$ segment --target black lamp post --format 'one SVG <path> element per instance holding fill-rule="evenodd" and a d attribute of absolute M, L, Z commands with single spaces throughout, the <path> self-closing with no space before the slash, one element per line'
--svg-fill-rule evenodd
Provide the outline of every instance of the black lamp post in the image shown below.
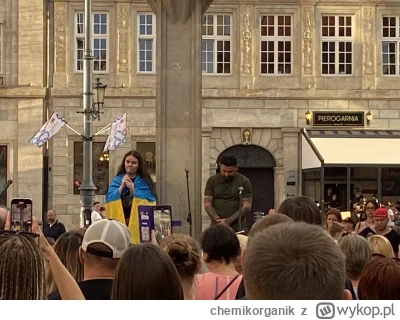
<path fill-rule="evenodd" d="M 101 111 L 104 106 L 105 91 L 107 86 L 108 85 L 105 85 L 100 82 L 100 78 L 96 78 L 96 82 L 93 87 L 93 118 L 96 119 L 100 120 L 100 116 L 103 112 Z"/>

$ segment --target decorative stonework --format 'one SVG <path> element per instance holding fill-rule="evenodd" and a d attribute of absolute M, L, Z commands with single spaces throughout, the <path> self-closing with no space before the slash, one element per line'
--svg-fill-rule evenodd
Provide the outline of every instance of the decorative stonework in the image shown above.
<path fill-rule="evenodd" d="M 243 16 L 242 37 L 243 41 L 242 62 L 242 72 L 246 74 L 250 74 L 251 72 L 251 42 L 252 38 L 251 25 L 252 18 L 251 13 L 251 7 L 245 7 L 243 10 Z"/>
<path fill-rule="evenodd" d="M 365 8 L 364 11 L 364 74 L 373 74 L 374 66 L 374 8 Z"/>
<path fill-rule="evenodd" d="M 55 52 L 56 68 L 56 72 L 66 72 L 66 18 L 67 4 L 63 3 L 56 3 L 55 6 Z"/>
<path fill-rule="evenodd" d="M 303 51 L 304 59 L 304 74 L 312 74 L 313 59 L 312 57 L 313 53 L 312 42 L 312 33 L 313 25 L 311 8 L 304 8 L 303 21 L 303 26 L 304 34 L 303 32 L 304 52 Z"/>
<path fill-rule="evenodd" d="M 127 72 L 128 61 L 129 41 L 128 19 L 129 15 L 129 5 L 125 4 L 119 4 L 118 7 L 118 37 L 119 51 L 118 64 L 119 72 Z"/>
<path fill-rule="evenodd" d="M 237 145 L 243 145 L 243 131 L 239 128 L 213 128 L 211 134 L 209 159 L 210 163 L 210 167 L 214 169 L 214 166 L 218 157 L 222 152 L 231 147 Z M 283 166 L 283 140 L 280 133 L 281 129 L 248 128 L 248 130 L 252 132 L 252 145 L 261 146 L 272 154 L 276 162 L 276 166 Z"/>

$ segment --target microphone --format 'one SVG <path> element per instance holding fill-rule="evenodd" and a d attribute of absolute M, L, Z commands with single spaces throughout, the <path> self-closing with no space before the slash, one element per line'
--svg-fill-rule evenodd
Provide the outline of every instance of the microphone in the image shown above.
<path fill-rule="evenodd" d="M 242 202 L 242 194 L 244 190 L 244 189 L 241 185 L 238 189 L 239 193 L 239 197 L 240 201 L 239 205 L 239 209 L 241 209 L 242 205 L 241 200 Z M 238 223 L 239 231 L 243 230 L 242 229 L 242 218 L 240 215 L 238 219 Z"/>

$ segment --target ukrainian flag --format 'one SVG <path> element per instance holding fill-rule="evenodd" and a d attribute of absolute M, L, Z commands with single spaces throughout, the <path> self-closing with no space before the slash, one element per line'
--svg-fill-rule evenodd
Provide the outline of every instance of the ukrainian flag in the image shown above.
<path fill-rule="evenodd" d="M 143 205 L 156 205 L 156 200 L 155 196 L 145 180 L 138 175 L 134 181 L 134 192 L 130 217 L 128 227 L 131 233 L 131 243 L 136 244 L 140 244 L 139 216 L 138 206 Z M 108 219 L 113 219 L 125 224 L 125 220 L 121 198 L 121 195 L 118 190 L 122 182 L 122 180 L 125 174 L 121 174 L 113 178 L 109 187 L 105 200 L 106 213 Z M 124 194 L 129 193 L 129 188 L 124 188 L 122 192 Z"/>

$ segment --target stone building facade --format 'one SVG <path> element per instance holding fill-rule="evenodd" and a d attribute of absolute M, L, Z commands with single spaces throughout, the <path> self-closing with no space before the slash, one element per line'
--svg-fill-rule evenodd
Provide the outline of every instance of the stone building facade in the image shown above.
<path fill-rule="evenodd" d="M 9 204 L 12 197 L 27 197 L 33 199 L 33 210 L 39 214 L 42 210 L 42 185 L 43 151 L 27 143 L 34 133 L 34 128 L 40 128 L 45 117 L 44 110 L 46 91 L 46 80 L 45 73 L 46 67 L 45 30 L 45 10 L 42 0 L 23 1 L 1 0 L 0 5 L 0 138 L 0 183 L 1 189 L 7 180 L 14 180 L 6 195 L 1 198 L 0 203 Z"/>
<path fill-rule="evenodd" d="M 305 119 L 305 112 L 358 110 L 373 113 L 373 119 L 365 129 L 400 130 L 400 61 L 397 53 L 400 45 L 400 5 L 390 0 L 372 1 L 346 0 L 333 1 L 300 0 L 296 1 L 248 0 L 213 0 L 203 20 L 202 66 L 203 70 L 202 171 L 202 189 L 210 175 L 214 173 L 218 156 L 225 151 L 235 152 L 235 146 L 257 146 L 273 157 L 273 167 L 266 168 L 254 162 L 257 154 L 249 154 L 243 170 L 251 175 L 265 177 L 264 185 L 259 183 L 260 211 L 269 210 L 261 203 L 265 197 L 275 208 L 287 195 L 300 194 L 299 145 L 299 130 L 313 127 Z M 95 74 L 107 87 L 104 111 L 100 121 L 95 121 L 95 130 L 99 130 L 125 111 L 128 115 L 129 138 L 124 146 L 108 155 L 103 155 L 101 145 L 106 141 L 107 135 L 99 135 L 95 162 L 96 184 L 101 191 L 114 174 L 125 152 L 137 148 L 147 154 L 149 165 L 154 169 L 156 130 L 155 18 L 150 5 L 144 0 L 109 1 L 93 0 L 93 27 L 95 54 Z M 45 39 L 44 33 L 22 32 L 19 26 L 19 38 L 10 41 L 20 42 L 18 59 L 12 53 L 16 46 L 10 46 L 5 56 L 9 64 L 10 75 L 5 75 L 6 83 L 16 88 L 2 90 L 2 109 L 8 120 L 0 119 L 7 129 L 0 132 L 0 144 L 11 144 L 9 175 L 19 182 L 12 188 L 13 195 L 39 196 L 40 190 L 29 186 L 42 181 L 42 151 L 27 144 L 28 138 L 41 123 L 44 90 L 43 75 L 35 76 L 44 66 L 40 50 L 24 57 L 20 50 L 29 50 L 21 42 Z M 83 1 L 73 0 L 68 1 L 52 0 L 50 8 L 50 79 L 49 110 L 57 111 L 79 132 L 83 131 L 82 104 L 81 44 Z M 81 168 L 80 137 L 65 127 L 50 141 L 50 181 L 49 206 L 57 210 L 61 220 L 71 227 L 79 224 L 79 196 L 76 191 Z M 4 13 L 9 39 L 16 36 L 11 29 L 15 23 L 25 24 L 22 6 L 18 12 L 10 0 L 4 0 L 8 8 L 16 10 L 11 19 Z M 317 197 L 315 185 L 310 185 L 305 194 Z M 22 127 L 25 114 L 29 115 L 29 128 Z M 20 168 L 26 168 L 29 173 L 27 182 Z M 291 174 L 296 186 L 286 184 Z M 43 15 L 37 14 L 36 19 L 43 25 Z M 98 194 L 98 200 L 104 203 L 104 194 Z M 203 218 L 204 227 L 209 223 L 204 213 Z M 261 176 L 267 168 L 272 174 Z M 19 88 L 30 83 L 33 87 Z"/>

